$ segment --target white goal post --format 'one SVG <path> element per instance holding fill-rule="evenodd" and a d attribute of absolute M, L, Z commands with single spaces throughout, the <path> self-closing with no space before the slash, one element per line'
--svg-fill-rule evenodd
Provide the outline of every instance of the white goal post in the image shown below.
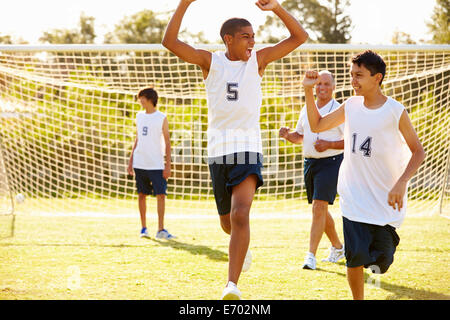
<path fill-rule="evenodd" d="M 168 116 L 171 134 L 172 152 L 172 177 L 168 182 L 168 210 L 176 213 L 215 211 L 206 155 L 207 103 L 201 70 L 197 67 L 183 62 L 160 45 L 0 45 L 0 131 L 5 175 L 0 176 L 7 180 L 12 194 L 25 194 L 27 209 L 50 212 L 67 211 L 89 211 L 114 212 L 126 209 L 136 211 L 134 203 L 136 196 L 134 180 L 127 176 L 126 169 L 135 134 L 135 115 L 141 108 L 134 98 L 138 90 L 147 86 L 154 86 L 159 95 L 158 108 Z M 405 105 L 427 154 L 426 160 L 410 182 L 408 210 L 421 214 L 441 213 L 450 217 L 450 184 L 449 180 L 450 138 L 450 45 L 405 45 L 395 46 L 308 44 L 300 47 L 289 55 L 269 65 L 263 79 L 263 101 L 260 120 L 263 140 L 265 185 L 258 190 L 253 207 L 262 212 L 299 212 L 300 205 L 306 203 L 303 175 L 302 146 L 288 143 L 278 137 L 278 129 L 283 126 L 295 127 L 304 99 L 301 81 L 307 69 L 327 69 L 336 77 L 336 98 L 340 103 L 354 93 L 350 84 L 349 61 L 354 54 L 369 49 L 376 51 L 386 60 L 387 74 L 383 84 L 384 92 Z M 197 45 L 212 51 L 225 49 L 220 45 Z"/>

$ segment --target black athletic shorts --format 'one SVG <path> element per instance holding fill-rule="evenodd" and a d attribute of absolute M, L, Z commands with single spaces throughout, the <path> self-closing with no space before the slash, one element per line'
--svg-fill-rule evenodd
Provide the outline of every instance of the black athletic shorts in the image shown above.
<path fill-rule="evenodd" d="M 333 204 L 337 193 L 337 186 L 339 170 L 343 159 L 343 154 L 339 154 L 331 157 L 315 159 L 316 158 L 305 158 L 304 163 L 304 177 L 308 201 L 311 204 L 313 200 L 321 200 L 326 201 L 331 205 Z"/>
<path fill-rule="evenodd" d="M 167 185 L 167 181 L 163 177 L 163 170 L 147 170 L 134 168 L 136 184 L 137 189 L 138 193 L 142 193 L 148 195 L 154 194 L 154 196 L 162 194 L 166 195 Z"/>
<path fill-rule="evenodd" d="M 375 273 L 385 273 L 393 262 L 394 258 L 394 254 L 399 243 L 400 239 L 393 226 L 388 225 L 382 226 L 358 222 L 352 221 L 343 216 L 343 223 L 346 263 L 347 267 L 356 267 L 363 266 L 370 269 Z"/>
<path fill-rule="evenodd" d="M 263 159 L 262 154 L 251 152 L 241 152 L 208 159 L 209 167 L 216 204 L 219 215 L 224 215 L 230 213 L 231 207 L 231 203 L 232 187 L 237 185 L 244 181 L 248 176 L 253 174 L 257 176 L 257 182 L 256 189 L 263 185 L 263 180 L 261 171 L 263 166 Z"/>

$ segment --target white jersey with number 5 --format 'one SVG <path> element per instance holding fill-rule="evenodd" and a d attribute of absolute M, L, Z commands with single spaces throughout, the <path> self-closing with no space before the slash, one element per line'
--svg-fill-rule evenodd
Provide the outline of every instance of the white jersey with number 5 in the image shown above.
<path fill-rule="evenodd" d="M 215 157 L 238 152 L 258 152 L 262 154 L 262 144 L 260 130 L 260 110 L 262 103 L 261 77 L 258 72 L 257 52 L 253 51 L 248 61 L 232 61 L 227 58 L 224 51 L 212 52 L 212 58 L 208 76 L 205 80 L 208 102 L 208 157 Z"/>
<path fill-rule="evenodd" d="M 388 224 L 397 228 L 403 223 L 406 207 L 406 192 L 405 195 L 403 208 L 399 211 L 392 208 L 388 203 L 388 194 L 403 173 L 409 160 L 411 154 L 399 129 L 399 121 L 402 114 L 405 109 L 403 105 L 389 97 L 384 105 L 376 109 L 369 109 L 364 106 L 364 98 L 359 96 L 349 98 L 345 103 L 344 158 L 340 168 L 338 184 L 338 191 L 340 198 L 340 205 L 343 216 L 350 220 L 354 221 L 384 226 Z"/>

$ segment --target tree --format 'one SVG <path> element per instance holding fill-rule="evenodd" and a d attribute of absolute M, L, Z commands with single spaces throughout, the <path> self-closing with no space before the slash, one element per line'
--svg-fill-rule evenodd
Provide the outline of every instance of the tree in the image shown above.
<path fill-rule="evenodd" d="M 169 20 L 168 15 L 169 13 L 173 13 L 172 11 L 163 13 L 156 13 L 150 10 L 144 10 L 129 16 L 125 16 L 115 27 L 114 31 L 106 34 L 104 39 L 104 43 L 112 44 L 113 43 L 126 43 L 133 44 L 142 43 L 146 44 L 151 43 L 161 43 Z M 203 32 L 195 34 L 189 32 L 185 29 L 180 32 L 180 38 L 184 38 L 188 41 L 203 43 L 208 43 Z"/>
<path fill-rule="evenodd" d="M 3 44 L 13 44 L 12 38 L 11 35 L 0 35 L 0 43 Z"/>
<path fill-rule="evenodd" d="M 410 34 L 400 31 L 395 31 L 391 39 L 391 42 L 394 44 L 416 44 L 416 42 L 412 39 Z"/>
<path fill-rule="evenodd" d="M 431 43 L 439 43 L 446 44 L 450 43 L 450 0 L 436 0 L 436 4 L 431 18 L 432 21 L 427 23 L 428 28 L 433 36 Z"/>
<path fill-rule="evenodd" d="M 70 29 L 53 29 L 49 31 L 45 31 L 39 39 L 42 43 L 59 44 L 90 44 L 94 43 L 96 36 L 94 28 L 95 17 L 87 16 L 83 13 L 81 13 L 78 28 Z"/>
<path fill-rule="evenodd" d="M 115 27 L 114 31 L 106 34 L 104 41 L 106 43 L 161 43 L 168 21 L 169 20 L 162 20 L 157 17 L 157 14 L 150 10 L 144 10 L 129 16 L 125 16 Z"/>
<path fill-rule="evenodd" d="M 79 38 L 80 42 L 78 43 L 83 43 L 90 44 L 94 43 L 96 37 L 95 30 L 95 18 L 90 16 L 85 16 L 83 12 L 80 17 L 79 26 L 80 33 Z"/>
<path fill-rule="evenodd" d="M 349 43 L 351 36 L 352 22 L 350 16 L 345 14 L 345 10 L 349 5 L 349 0 L 326 0 L 321 3 L 317 0 L 305 0 L 301 1 L 293 0 L 285 0 L 282 4 L 283 7 L 296 17 L 301 17 L 299 20 L 315 41 L 322 43 Z M 268 27 L 275 25 L 279 27 L 282 26 L 279 20 L 270 16 L 266 19 L 266 23 L 259 29 L 258 34 L 263 36 L 263 30 Z M 272 43 L 277 42 L 282 39 L 272 35 L 268 35 L 264 40 Z M 264 34 L 268 34 L 266 31 Z"/>
<path fill-rule="evenodd" d="M 25 44 L 29 43 L 22 38 L 21 37 L 17 38 L 14 37 L 10 35 L 1 35 L 0 33 L 0 44 Z"/>

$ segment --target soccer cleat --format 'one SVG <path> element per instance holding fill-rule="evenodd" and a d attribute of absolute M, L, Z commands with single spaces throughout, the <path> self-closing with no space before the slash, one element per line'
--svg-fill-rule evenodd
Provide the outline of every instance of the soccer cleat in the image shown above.
<path fill-rule="evenodd" d="M 245 257 L 242 268 L 242 272 L 245 272 L 249 270 L 251 266 L 252 260 L 252 255 L 250 250 L 248 250 Z"/>
<path fill-rule="evenodd" d="M 316 268 L 316 259 L 314 255 L 310 252 L 309 251 L 305 258 L 303 266 L 303 269 L 315 270 Z"/>
<path fill-rule="evenodd" d="M 142 228 L 140 235 L 141 238 L 150 238 L 150 237 L 147 231 L 147 228 Z"/>
<path fill-rule="evenodd" d="M 220 300 L 241 300 L 241 293 L 235 284 L 231 282 L 229 282 L 227 286 L 224 290 L 222 295 L 222 299 Z"/>
<path fill-rule="evenodd" d="M 156 238 L 160 239 L 164 239 L 168 240 L 175 239 L 176 237 L 168 232 L 166 229 L 164 229 L 162 230 L 157 232 L 156 237 Z"/>
<path fill-rule="evenodd" d="M 321 260 L 324 262 L 329 262 L 336 263 L 340 260 L 345 257 L 345 253 L 344 244 L 343 247 L 340 249 L 336 249 L 335 247 L 331 246 L 329 256 L 325 259 Z"/>

